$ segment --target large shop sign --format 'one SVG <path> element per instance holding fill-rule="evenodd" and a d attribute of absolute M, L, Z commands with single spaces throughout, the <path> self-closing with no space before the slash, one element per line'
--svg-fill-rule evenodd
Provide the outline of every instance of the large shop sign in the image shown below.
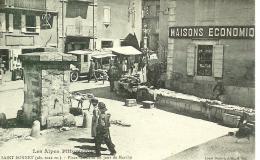
<path fill-rule="evenodd" d="M 234 39 L 254 39 L 255 35 L 255 27 L 253 26 L 187 26 L 189 27 L 183 26 L 185 27 L 170 27 L 169 30 L 169 37 L 172 38 L 219 38 L 224 38 L 229 39 L 227 38 Z"/>

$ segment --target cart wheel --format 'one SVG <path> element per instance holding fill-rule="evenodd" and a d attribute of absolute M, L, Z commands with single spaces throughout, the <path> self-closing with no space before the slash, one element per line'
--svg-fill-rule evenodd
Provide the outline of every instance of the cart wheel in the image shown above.
<path fill-rule="evenodd" d="M 76 82 L 77 81 L 79 77 L 79 73 L 74 71 L 75 72 L 71 72 L 70 77 L 71 82 Z"/>

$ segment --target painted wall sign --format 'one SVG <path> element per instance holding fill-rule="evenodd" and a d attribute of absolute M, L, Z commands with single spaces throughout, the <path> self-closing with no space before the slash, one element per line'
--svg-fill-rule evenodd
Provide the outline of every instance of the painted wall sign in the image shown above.
<path fill-rule="evenodd" d="M 178 39 L 179 38 L 210 38 L 237 39 L 254 39 L 255 35 L 255 26 L 181 26 L 179 27 L 170 27 L 169 30 L 169 37 Z"/>

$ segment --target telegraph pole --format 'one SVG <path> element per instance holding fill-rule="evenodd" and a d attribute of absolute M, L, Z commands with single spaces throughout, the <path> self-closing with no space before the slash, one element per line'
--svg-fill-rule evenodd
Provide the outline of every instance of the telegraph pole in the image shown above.
<path fill-rule="evenodd" d="M 63 53 L 65 50 L 65 46 L 64 33 L 64 0 L 62 0 L 62 49 Z"/>
<path fill-rule="evenodd" d="M 95 8 L 95 0 L 93 0 L 93 50 L 95 50 L 95 10 L 94 12 Z"/>

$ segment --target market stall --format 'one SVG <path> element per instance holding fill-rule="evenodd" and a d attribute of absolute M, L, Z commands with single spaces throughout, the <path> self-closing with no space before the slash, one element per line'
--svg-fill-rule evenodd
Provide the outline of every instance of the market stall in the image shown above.
<path fill-rule="evenodd" d="M 115 64 L 119 69 L 120 78 L 118 82 L 116 82 L 115 88 L 117 92 L 121 95 L 129 97 L 135 97 L 137 90 L 139 84 L 142 83 L 146 82 L 146 72 L 145 61 L 143 61 L 143 53 L 131 46 L 125 46 L 123 47 L 113 48 L 111 49 L 113 54 L 118 55 L 115 59 Z"/>

